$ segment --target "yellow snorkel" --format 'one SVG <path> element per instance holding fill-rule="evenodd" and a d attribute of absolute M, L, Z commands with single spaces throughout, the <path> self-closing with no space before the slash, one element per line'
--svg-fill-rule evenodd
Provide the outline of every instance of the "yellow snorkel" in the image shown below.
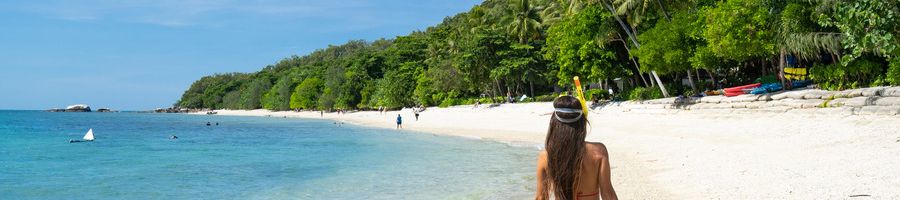
<path fill-rule="evenodd" d="M 586 101 L 585 100 L 584 95 L 580 81 L 578 76 L 573 77 L 576 89 L 577 97 L 577 98 L 580 102 L 583 110 L 583 114 L 585 118 L 587 117 L 588 113 L 588 109 L 586 105 Z"/>

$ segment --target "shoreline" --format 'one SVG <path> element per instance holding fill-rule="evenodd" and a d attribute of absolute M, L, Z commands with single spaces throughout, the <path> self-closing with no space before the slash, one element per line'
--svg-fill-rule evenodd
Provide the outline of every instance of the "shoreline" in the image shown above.
<path fill-rule="evenodd" d="M 610 150 L 613 183 L 621 199 L 681 199 L 701 197 L 710 198 L 848 198 L 854 195 L 870 195 L 874 198 L 900 198 L 900 193 L 891 188 L 900 188 L 900 168 L 892 167 L 900 164 L 900 120 L 900 116 L 888 115 L 865 115 L 823 114 L 815 110 L 829 108 L 810 108 L 809 112 L 713 112 L 698 110 L 676 110 L 669 112 L 657 112 L 659 108 L 647 108 L 641 113 L 642 108 L 608 109 L 600 107 L 592 110 L 590 132 L 586 140 L 605 143 Z M 404 129 L 441 135 L 477 138 L 515 144 L 524 144 L 538 147 L 542 145 L 552 109 L 550 102 L 539 103 L 505 104 L 491 108 L 474 108 L 470 105 L 445 108 L 428 107 L 416 122 L 411 110 L 390 111 L 384 114 L 374 111 L 365 111 L 342 114 L 326 113 L 321 118 L 319 112 L 275 112 L 263 110 L 217 110 L 218 115 L 237 116 L 267 116 L 335 120 L 363 126 L 394 129 L 396 114 L 403 115 Z"/>

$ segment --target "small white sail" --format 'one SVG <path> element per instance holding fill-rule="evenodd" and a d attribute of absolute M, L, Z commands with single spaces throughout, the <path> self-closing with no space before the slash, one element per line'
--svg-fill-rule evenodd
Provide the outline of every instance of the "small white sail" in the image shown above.
<path fill-rule="evenodd" d="M 83 138 L 84 140 L 89 141 L 93 141 L 94 139 L 94 137 L 92 129 L 89 129 L 89 130 Z"/>

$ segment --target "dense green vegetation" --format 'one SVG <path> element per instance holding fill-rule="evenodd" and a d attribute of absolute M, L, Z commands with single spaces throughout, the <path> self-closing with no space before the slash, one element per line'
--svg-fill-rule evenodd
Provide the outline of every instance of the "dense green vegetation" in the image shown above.
<path fill-rule="evenodd" d="M 255 73 L 238 73 L 220 74 L 201 78 L 186 91 L 176 106 L 188 108 L 289 110 L 293 109 L 318 110 L 396 108 L 415 105 L 446 106 L 478 102 L 485 103 L 501 101 L 508 95 L 536 97 L 525 101 L 549 100 L 558 92 L 570 90 L 572 76 L 578 76 L 598 89 L 588 90 L 590 96 L 600 98 L 645 99 L 676 95 L 690 95 L 708 89 L 747 83 L 764 76 L 777 76 L 783 67 L 807 67 L 812 80 L 827 89 L 843 89 L 900 83 L 900 4 L 896 1 L 867 0 L 492 0 L 488 0 L 470 10 L 445 19 L 440 24 L 396 38 L 371 41 L 356 40 L 318 50 L 307 55 L 288 57 Z M 608 89 L 617 91 L 610 96 Z"/>

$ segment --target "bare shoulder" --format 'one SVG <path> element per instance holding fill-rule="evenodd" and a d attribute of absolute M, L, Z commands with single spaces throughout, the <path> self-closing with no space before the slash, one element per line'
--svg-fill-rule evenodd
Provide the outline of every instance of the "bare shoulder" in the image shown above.
<path fill-rule="evenodd" d="M 539 153 L 537 160 L 538 160 L 538 167 L 541 167 L 546 166 L 547 162 L 547 154 L 546 150 L 541 150 Z"/>
<path fill-rule="evenodd" d="M 586 142 L 587 151 L 588 155 L 598 160 L 607 158 L 608 156 L 608 152 L 607 148 L 603 143 L 597 142 Z"/>

